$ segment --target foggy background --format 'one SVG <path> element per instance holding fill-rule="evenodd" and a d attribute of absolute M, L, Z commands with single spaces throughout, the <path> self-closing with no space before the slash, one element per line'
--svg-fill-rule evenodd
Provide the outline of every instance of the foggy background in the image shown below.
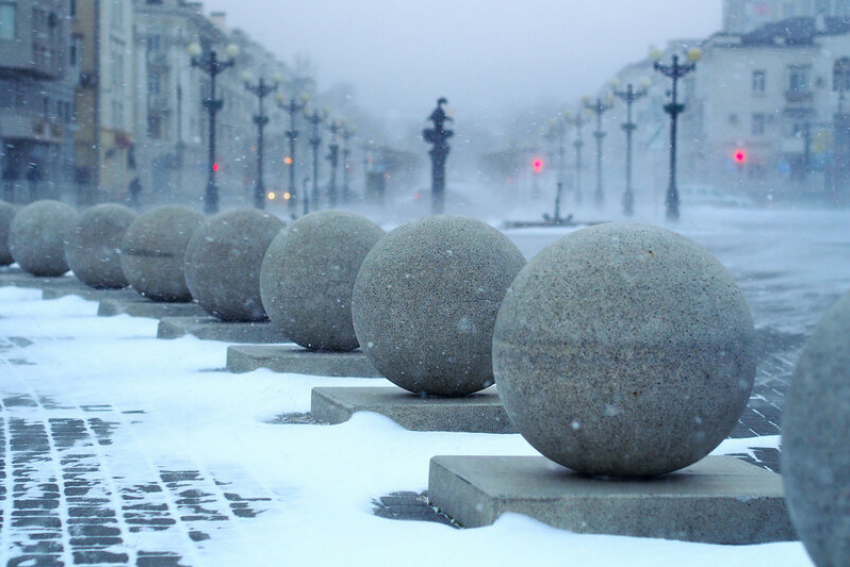
<path fill-rule="evenodd" d="M 298 56 L 309 56 L 323 89 L 340 82 L 353 85 L 358 104 L 375 114 L 387 116 L 428 115 L 438 96 L 446 96 L 458 116 L 484 118 L 542 101 L 553 101 L 563 104 L 595 91 L 622 66 L 645 57 L 651 45 L 663 46 L 669 39 L 707 36 L 721 27 L 721 1 L 706 2 L 606 0 L 591 2 L 552 0 L 430 0 L 426 1 L 368 0 L 322 0 L 269 2 L 265 0 L 206 0 L 207 11 L 226 11 L 228 26 L 244 29 L 289 64 Z"/>

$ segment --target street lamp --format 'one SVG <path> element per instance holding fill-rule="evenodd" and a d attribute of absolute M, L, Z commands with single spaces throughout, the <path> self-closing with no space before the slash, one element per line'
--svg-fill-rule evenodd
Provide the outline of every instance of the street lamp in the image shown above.
<path fill-rule="evenodd" d="M 294 214 L 296 210 L 297 204 L 296 194 L 297 194 L 295 169 L 296 163 L 296 142 L 298 135 L 295 118 L 297 114 L 303 111 L 309 99 L 305 93 L 300 96 L 300 101 L 293 97 L 287 103 L 285 98 L 282 94 L 277 97 L 279 107 L 288 113 L 290 118 L 290 127 L 285 134 L 289 141 L 289 154 L 288 158 L 289 174 L 289 196 L 288 207 L 290 214 Z M 303 202 L 303 210 L 305 215 L 309 213 L 309 198 L 305 191 L 302 196 Z"/>
<path fill-rule="evenodd" d="M 595 203 L 598 208 L 602 207 L 604 203 L 604 197 L 602 173 L 602 143 L 606 134 L 602 129 L 602 115 L 613 107 L 613 103 L 609 100 L 605 101 L 601 98 L 597 98 L 594 102 L 590 97 L 584 97 L 583 102 L 586 109 L 596 115 L 596 129 L 593 134 L 596 141 L 596 179 L 597 185 L 594 197 Z"/>
<path fill-rule="evenodd" d="M 443 108 L 448 102 L 446 98 L 442 97 L 437 100 L 437 106 L 428 119 L 433 122 L 434 128 L 423 129 L 423 139 L 434 146 L 429 152 L 432 163 L 432 214 L 442 214 L 444 210 L 445 176 L 445 162 L 450 149 L 448 139 L 452 137 L 454 132 L 445 128 L 445 121 L 452 121 Z"/>
<path fill-rule="evenodd" d="M 581 177 L 581 172 L 583 168 L 582 159 L 582 148 L 584 144 L 582 137 L 582 127 L 587 121 L 586 117 L 581 111 L 574 115 L 569 111 L 565 111 L 565 120 L 576 127 L 576 139 L 573 143 L 576 156 L 576 173 L 575 196 L 575 201 L 577 205 L 581 205 L 583 200 Z"/>
<path fill-rule="evenodd" d="M 215 115 L 223 108 L 223 99 L 216 99 L 215 85 L 217 75 L 233 65 L 239 52 L 238 46 L 231 44 L 226 49 L 226 53 L 229 59 L 225 61 L 218 60 L 216 50 L 210 49 L 205 55 L 199 43 L 192 43 L 187 50 L 191 58 L 191 64 L 209 75 L 211 80 L 209 97 L 203 101 L 209 115 L 209 135 L 208 152 L 209 156 L 208 177 L 204 200 L 205 210 L 208 214 L 218 213 L 218 205 L 219 197 L 216 179 L 217 164 L 215 160 Z"/>
<path fill-rule="evenodd" d="M 614 89 L 613 93 L 627 104 L 627 121 L 621 125 L 626 134 L 626 186 L 623 198 L 623 211 L 626 216 L 630 216 L 633 214 L 634 196 L 632 185 L 632 136 L 634 131 L 637 127 L 632 118 L 632 106 L 634 102 L 647 95 L 647 84 L 642 84 L 640 90 L 634 90 L 633 86 L 630 82 L 625 91 L 619 91 Z"/>
<path fill-rule="evenodd" d="M 349 127 L 344 122 L 342 131 L 343 147 L 342 146 L 343 166 L 343 181 L 342 198 L 344 204 L 348 204 L 351 198 L 350 185 L 350 173 L 351 165 L 349 159 L 351 151 L 350 149 L 349 142 L 350 138 L 355 134 L 356 130 L 354 127 Z"/>
<path fill-rule="evenodd" d="M 565 140 L 567 121 L 569 116 L 569 112 L 565 111 L 563 115 L 551 121 L 547 133 L 547 137 L 554 138 L 557 142 L 557 154 L 558 158 L 557 165 L 557 185 L 554 216 L 552 220 L 555 224 L 559 224 L 563 220 L 560 215 L 560 205 L 563 189 L 563 174 L 565 158 Z M 543 217 L 548 219 L 548 214 Z"/>
<path fill-rule="evenodd" d="M 311 201 L 314 209 L 318 209 L 319 197 L 318 182 L 319 160 L 319 147 L 322 141 L 319 126 L 327 119 L 327 112 L 315 110 L 311 113 L 307 113 L 306 118 L 311 127 L 311 135 L 308 141 L 312 149 L 313 166 L 312 193 Z M 305 199 L 308 197 L 305 193 Z"/>
<path fill-rule="evenodd" d="M 251 75 L 245 71 L 242 76 L 246 89 L 258 97 L 258 114 L 254 115 L 253 119 L 258 128 L 257 149 L 257 181 L 254 196 L 254 204 L 257 209 L 264 209 L 266 198 L 265 189 L 263 179 L 263 159 L 264 129 L 269 121 L 269 117 L 264 113 L 263 106 L 264 98 L 273 92 L 277 90 L 280 79 L 278 75 L 273 76 L 273 84 L 266 84 L 261 76 L 257 84 L 251 84 Z"/>
<path fill-rule="evenodd" d="M 678 55 L 673 55 L 671 65 L 664 65 L 659 62 L 661 55 L 660 51 L 655 50 L 650 54 L 654 60 L 653 69 L 672 79 L 671 102 L 665 105 L 664 110 L 671 116 L 670 145 L 670 180 L 665 200 L 667 220 L 678 220 L 680 199 L 676 183 L 676 152 L 677 116 L 684 111 L 686 105 L 678 103 L 678 80 L 696 68 L 696 63 L 701 57 L 701 51 L 695 48 L 688 51 L 687 55 L 688 63 L 680 64 Z"/>
<path fill-rule="evenodd" d="M 342 127 L 341 122 L 334 120 L 327 126 L 331 136 L 330 144 L 328 146 L 328 154 L 326 157 L 330 165 L 330 180 L 328 188 L 328 200 L 330 208 L 335 208 L 337 204 L 337 189 L 336 184 L 337 174 L 337 170 L 339 159 L 339 146 L 337 137 Z"/>

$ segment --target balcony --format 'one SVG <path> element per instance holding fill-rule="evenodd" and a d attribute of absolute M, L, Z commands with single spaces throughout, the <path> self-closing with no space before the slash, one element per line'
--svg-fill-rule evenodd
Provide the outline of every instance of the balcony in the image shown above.
<path fill-rule="evenodd" d="M 815 115 L 814 104 L 813 106 L 814 98 L 813 91 L 809 89 L 790 89 L 785 92 L 786 105 L 783 111 L 784 116 L 797 119 L 810 117 Z"/>

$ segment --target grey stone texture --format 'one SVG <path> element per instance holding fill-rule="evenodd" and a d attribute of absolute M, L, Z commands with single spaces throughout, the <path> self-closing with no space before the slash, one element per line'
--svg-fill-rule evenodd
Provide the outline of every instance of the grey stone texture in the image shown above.
<path fill-rule="evenodd" d="M 193 296 L 208 313 L 224 321 L 259 321 L 267 319 L 260 292 L 260 272 L 264 256 L 271 243 L 285 226 L 283 221 L 276 216 L 254 209 L 241 208 L 224 212 L 209 219 L 200 227 L 192 238 L 187 249 L 184 267 L 186 282 Z"/>
<path fill-rule="evenodd" d="M 380 378 L 381 376 L 361 351 L 352 351 L 336 352 L 309 350 L 295 345 L 246 345 L 244 346 L 229 346 L 227 352 L 227 370 L 234 373 L 250 372 L 262 368 L 276 372 L 338 377 L 369 378 Z"/>
<path fill-rule="evenodd" d="M 306 348 L 315 350 L 346 351 L 359 347 L 352 320 L 351 303 L 355 281 L 362 262 L 368 253 L 385 233 L 379 226 L 361 215 L 342 211 L 320 211 L 301 217 L 281 232 L 270 245 L 263 260 L 260 275 L 260 289 L 263 306 L 271 321 L 296 343 Z"/>
<path fill-rule="evenodd" d="M 121 244 L 120 264 L 129 284 L 141 295 L 154 301 L 181 302 L 191 301 L 192 296 L 186 284 L 183 270 L 185 253 L 192 235 L 205 222 L 204 214 L 183 206 L 170 205 L 155 208 L 141 215 L 128 227 Z"/>
<path fill-rule="evenodd" d="M 658 538 L 721 544 L 748 545 L 796 539 L 785 504 L 781 477 L 777 474 L 731 457 L 708 457 L 678 472 L 659 478 L 639 480 L 610 480 L 593 478 L 566 470 L 542 457 L 436 456 L 431 459 L 428 495 L 431 504 L 465 527 L 470 528 L 491 525 L 505 512 L 524 514 L 558 528 L 585 533 Z"/>
<path fill-rule="evenodd" d="M 352 308 L 355 331 L 361 347 L 379 372 L 399 386 L 414 393 L 445 396 L 463 396 L 492 385 L 492 334 L 499 306 L 509 285 L 526 261 L 515 245 L 499 231 L 475 219 L 446 215 L 440 215 L 412 221 L 393 230 L 378 242 L 363 262 L 355 284 Z"/>
<path fill-rule="evenodd" d="M 157 338 L 164 339 L 173 339 L 191 335 L 203 340 L 213 340 L 231 343 L 253 343 L 257 344 L 272 343 L 284 343 L 289 342 L 285 336 L 267 320 L 263 321 L 223 321 L 217 318 L 209 316 L 176 316 L 174 317 L 163 317 L 158 325 Z"/>
<path fill-rule="evenodd" d="M 565 236 L 533 258 L 514 281 L 503 302 L 495 327 L 493 356 L 496 381 L 511 420 L 534 448 L 559 464 L 590 475 L 642 477 L 665 474 L 697 462 L 717 446 L 733 428 L 745 407 L 753 384 L 756 363 L 755 332 L 749 308 L 734 279 L 715 258 L 692 241 L 667 230 L 634 223 L 612 223 L 584 229 Z"/>
<path fill-rule="evenodd" d="M 416 395 L 402 389 L 393 386 L 389 387 L 327 387 L 313 388 L 311 400 L 311 414 L 318 423 L 338 424 L 348 420 L 358 411 L 378 413 L 391 419 L 406 429 L 417 431 L 440 431 L 502 434 L 517 433 L 506 413 L 495 387 L 466 396 L 449 398 Z"/>
<path fill-rule="evenodd" d="M 805 345 L 792 377 L 782 419 L 782 442 L 781 465 L 792 521 L 813 562 L 820 567 L 850 565 L 850 452 L 847 445 L 850 432 L 850 293 L 846 293 L 826 313 Z"/>
<path fill-rule="evenodd" d="M 4 201 L 0 201 L 0 266 L 6 266 L 11 265 L 15 261 L 9 248 L 9 234 L 11 224 L 17 212 L 17 208 L 13 205 Z"/>
<path fill-rule="evenodd" d="M 69 233 L 65 246 L 65 258 L 70 268 L 79 280 L 89 286 L 96 288 L 120 288 L 128 285 L 128 281 L 123 272 L 119 258 L 119 252 L 125 232 L 138 216 L 130 207 L 112 203 L 105 203 L 90 208 L 80 214 L 74 227 Z"/>
<path fill-rule="evenodd" d="M 8 245 L 13 257 L 22 269 L 33 275 L 49 277 L 62 275 L 70 269 L 65 258 L 65 242 L 77 219 L 77 212 L 69 205 L 54 200 L 41 200 L 30 204 L 18 211 L 10 225 Z"/>

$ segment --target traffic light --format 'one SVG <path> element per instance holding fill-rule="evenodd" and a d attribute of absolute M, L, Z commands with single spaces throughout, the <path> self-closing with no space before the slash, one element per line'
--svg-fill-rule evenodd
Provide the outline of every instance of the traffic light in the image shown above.
<path fill-rule="evenodd" d="M 213 171 L 216 172 L 219 170 L 219 164 L 217 163 L 213 163 L 212 168 Z"/>
<path fill-rule="evenodd" d="M 747 158 L 747 154 L 745 150 L 741 149 L 736 149 L 733 155 L 734 160 L 737 164 L 742 165 L 746 162 Z"/>
<path fill-rule="evenodd" d="M 535 173 L 541 173 L 541 172 L 543 168 L 543 160 L 540 158 L 535 158 L 532 162 L 532 167 Z"/>

